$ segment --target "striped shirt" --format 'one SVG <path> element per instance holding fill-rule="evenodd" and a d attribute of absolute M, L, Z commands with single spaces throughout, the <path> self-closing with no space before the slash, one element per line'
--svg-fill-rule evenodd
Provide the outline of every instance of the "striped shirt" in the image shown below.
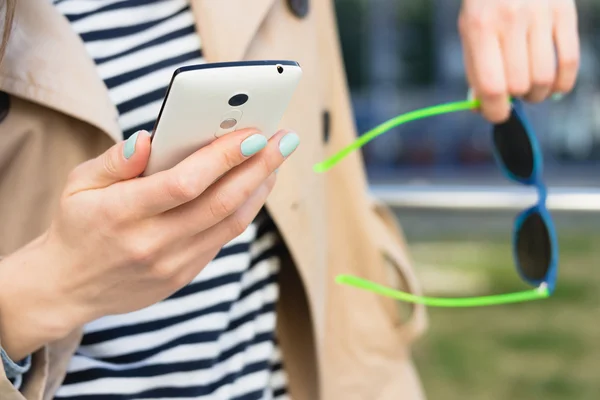
<path fill-rule="evenodd" d="M 277 276 L 281 243 L 275 225 L 264 210 L 244 233 L 224 247 L 213 261 L 188 285 L 170 297 L 156 304 L 132 313 L 104 317 L 85 326 L 83 339 L 68 367 L 67 375 L 56 394 L 56 399 L 221 399 L 226 400 L 285 399 L 287 383 L 275 334 L 276 320 L 275 306 L 278 298 Z M 152 130 L 173 71 L 180 66 L 203 63 L 200 38 L 195 29 L 194 20 L 187 0 L 51 0 L 80 36 L 119 113 L 119 122 L 125 138 L 141 129 Z"/>

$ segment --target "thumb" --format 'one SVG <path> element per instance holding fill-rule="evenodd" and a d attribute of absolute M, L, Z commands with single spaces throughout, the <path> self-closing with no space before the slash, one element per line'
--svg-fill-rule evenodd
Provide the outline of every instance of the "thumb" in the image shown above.
<path fill-rule="evenodd" d="M 67 191 L 71 194 L 86 190 L 100 189 L 124 180 L 132 179 L 140 175 L 146 167 L 150 153 L 151 141 L 151 135 L 146 131 L 138 131 L 126 140 L 116 144 L 99 156 L 80 165 L 73 170 L 70 177 Z"/>

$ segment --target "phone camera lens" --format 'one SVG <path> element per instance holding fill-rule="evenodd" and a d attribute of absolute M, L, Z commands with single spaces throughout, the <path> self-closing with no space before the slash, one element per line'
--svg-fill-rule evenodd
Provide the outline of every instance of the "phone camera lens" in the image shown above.
<path fill-rule="evenodd" d="M 235 107 L 237 107 L 242 105 L 246 103 L 249 97 L 245 94 L 241 93 L 242 94 L 237 94 L 231 97 L 228 102 L 230 106 Z"/>
<path fill-rule="evenodd" d="M 277 70 L 279 74 L 282 74 L 284 70 L 283 66 L 279 65 L 277 65 Z"/>

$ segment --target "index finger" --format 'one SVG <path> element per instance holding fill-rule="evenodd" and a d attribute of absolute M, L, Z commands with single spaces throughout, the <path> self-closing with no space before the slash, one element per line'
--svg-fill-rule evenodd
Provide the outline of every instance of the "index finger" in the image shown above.
<path fill-rule="evenodd" d="M 179 163 L 173 168 L 123 183 L 122 201 L 127 204 L 134 205 L 139 217 L 145 217 L 157 215 L 191 201 L 198 197 L 211 185 L 230 170 L 239 165 L 266 146 L 268 140 L 255 129 L 246 129 L 227 134 L 199 150 Z"/>
<path fill-rule="evenodd" d="M 472 22 L 467 16 L 462 23 L 461 34 L 465 51 L 468 53 L 470 86 L 474 89 L 481 103 L 481 111 L 485 118 L 493 122 L 501 122 L 510 114 L 510 106 L 501 47 L 499 40 L 493 29 L 485 26 L 476 19 Z"/>

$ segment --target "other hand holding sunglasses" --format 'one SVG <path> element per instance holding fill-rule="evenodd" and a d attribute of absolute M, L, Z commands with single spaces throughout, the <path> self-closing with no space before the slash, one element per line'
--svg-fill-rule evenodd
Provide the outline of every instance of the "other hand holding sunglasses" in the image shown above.
<path fill-rule="evenodd" d="M 513 238 L 513 255 L 518 272 L 524 281 L 531 285 L 534 289 L 515 293 L 466 298 L 440 298 L 419 296 L 396 290 L 356 276 L 348 275 L 339 275 L 336 279 L 338 283 L 351 286 L 403 301 L 437 307 L 468 307 L 497 305 L 543 299 L 549 297 L 555 289 L 558 266 L 558 247 L 554 225 L 550 214 L 546 206 L 547 190 L 542 178 L 543 158 L 537 138 L 525 115 L 521 101 L 513 99 L 510 117 L 507 121 L 493 126 L 493 150 L 496 161 L 508 179 L 537 189 L 538 203 L 522 212 L 515 219 Z M 321 173 L 327 171 L 349 154 L 363 146 L 376 137 L 402 124 L 419 119 L 454 112 L 476 109 L 481 105 L 478 100 L 468 100 L 439 105 L 403 114 L 383 123 L 362 135 L 357 140 L 328 159 L 314 166 L 315 171 Z"/>

